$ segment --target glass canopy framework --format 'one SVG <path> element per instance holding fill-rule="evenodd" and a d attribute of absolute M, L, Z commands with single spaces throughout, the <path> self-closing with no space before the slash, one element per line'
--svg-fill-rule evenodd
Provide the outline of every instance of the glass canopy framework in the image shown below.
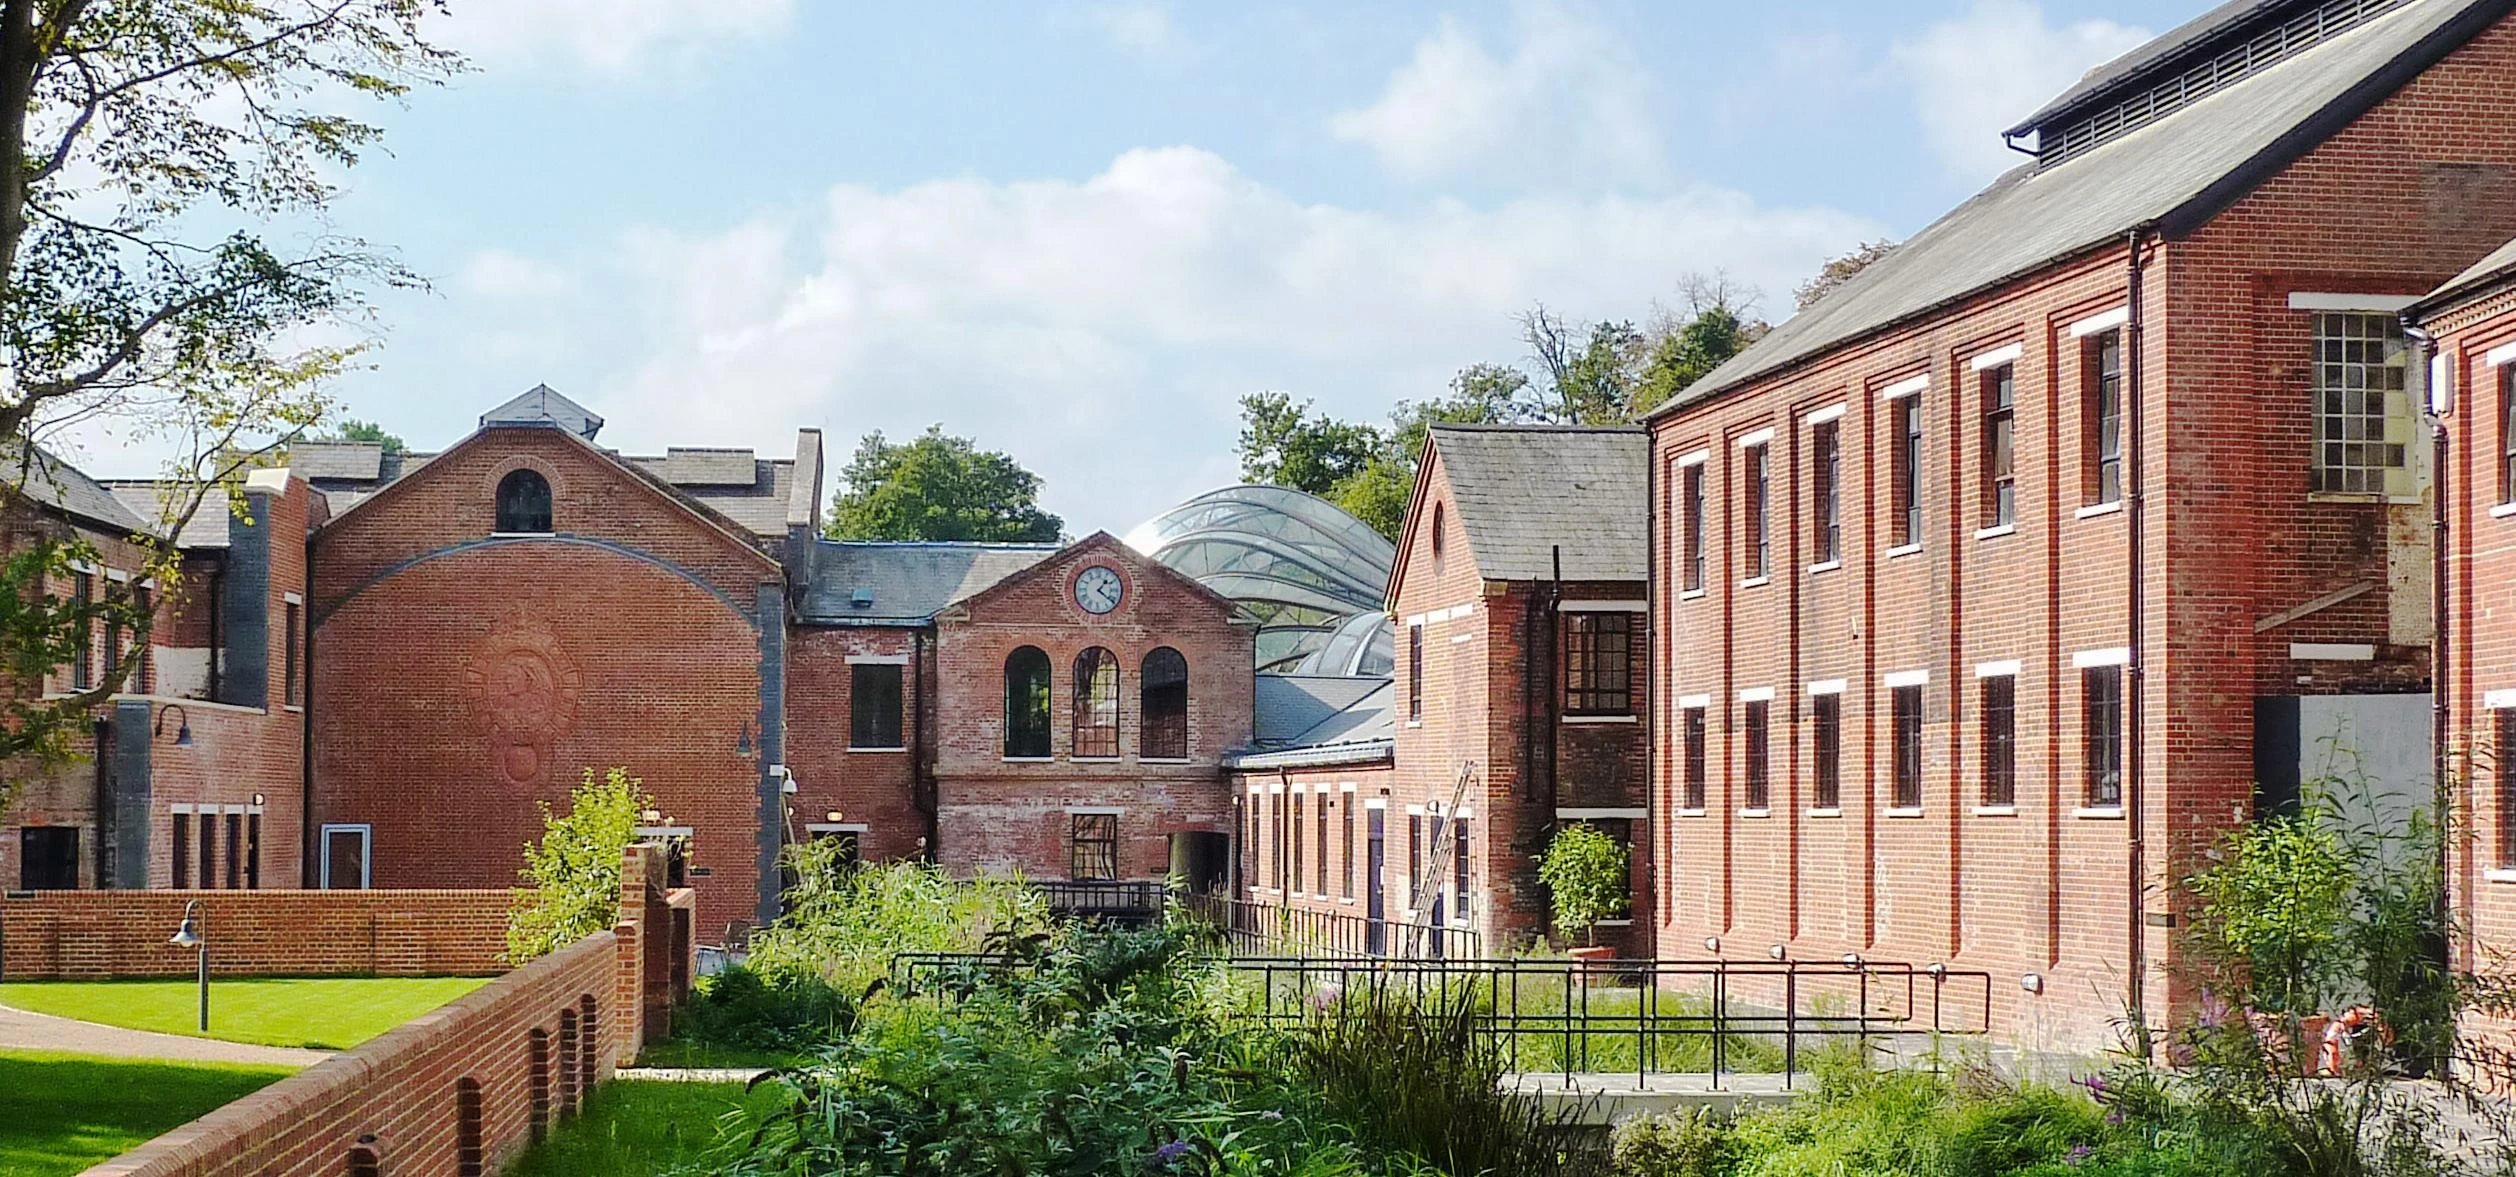
<path fill-rule="evenodd" d="M 1144 523 L 1128 535 L 1127 544 L 1240 604 L 1260 621 L 1256 657 L 1261 672 L 1369 676 L 1392 673 L 1394 640 L 1384 602 L 1395 559 L 1394 546 L 1365 523 L 1323 499 L 1279 486 L 1239 485 L 1202 494 Z"/>

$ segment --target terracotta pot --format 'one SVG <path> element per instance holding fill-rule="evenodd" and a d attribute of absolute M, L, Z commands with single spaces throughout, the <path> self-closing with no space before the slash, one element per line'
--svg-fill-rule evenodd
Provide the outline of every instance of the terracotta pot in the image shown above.
<path fill-rule="evenodd" d="M 1568 956 L 1593 970 L 1603 969 L 1607 963 L 1615 959 L 1617 951 L 1613 946 L 1598 945 L 1575 947 L 1568 950 Z"/>

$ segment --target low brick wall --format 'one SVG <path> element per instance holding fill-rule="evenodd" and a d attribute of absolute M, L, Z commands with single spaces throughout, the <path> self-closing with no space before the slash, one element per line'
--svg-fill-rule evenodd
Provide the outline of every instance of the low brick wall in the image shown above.
<path fill-rule="evenodd" d="M 485 889 L 378 891 L 78 891 L 18 893 L 0 900 L 0 980 L 190 976 L 195 957 L 168 944 L 189 902 L 200 901 L 214 975 L 482 975 L 498 973 L 511 892 Z"/>
<path fill-rule="evenodd" d="M 592 1084 L 608 1079 L 615 1062 L 632 1050 L 615 996 L 617 971 L 636 962 L 607 931 L 580 941 L 352 1050 L 245 1097 L 87 1172 L 90 1177 L 289 1177 L 368 1172 L 399 1174 L 497 1173 L 553 1122 L 575 1111 Z M 361 1170 L 362 1150 L 377 1166 Z"/>

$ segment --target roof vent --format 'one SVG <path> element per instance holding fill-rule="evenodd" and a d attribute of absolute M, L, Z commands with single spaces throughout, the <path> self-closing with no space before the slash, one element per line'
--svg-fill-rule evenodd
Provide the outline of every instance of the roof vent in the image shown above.
<path fill-rule="evenodd" d="M 852 608 L 858 610 L 870 610 L 874 603 L 874 593 L 870 588 L 858 587 L 852 591 L 850 602 Z"/>

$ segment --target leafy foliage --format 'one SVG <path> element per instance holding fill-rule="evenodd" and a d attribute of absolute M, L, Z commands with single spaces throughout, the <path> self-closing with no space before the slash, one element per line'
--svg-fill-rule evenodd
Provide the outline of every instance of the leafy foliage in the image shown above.
<path fill-rule="evenodd" d="M 1004 453 L 980 450 L 970 438 L 947 436 L 937 424 L 909 443 L 891 443 L 878 431 L 865 435 L 843 473 L 845 488 L 837 495 L 826 531 L 833 539 L 978 542 L 1050 542 L 1060 538 L 1064 521 L 1036 506 L 1041 480 Z"/>
<path fill-rule="evenodd" d="M 975 952 L 992 934 L 1029 932 L 1047 924 L 1046 901 L 1014 879 L 953 880 L 932 864 L 901 862 L 844 868 L 838 864 L 839 845 L 827 841 L 789 846 L 786 859 L 793 884 L 786 893 L 787 911 L 774 925 L 753 932 L 746 964 L 773 985 L 804 977 L 816 978 L 843 993 L 859 992 L 887 974 L 896 952 Z"/>
<path fill-rule="evenodd" d="M 399 436 L 387 431 L 381 424 L 353 419 L 342 420 L 334 429 L 316 439 L 322 441 L 376 444 L 388 456 L 407 452 L 407 443 Z"/>
<path fill-rule="evenodd" d="M 1538 874 L 1551 893 L 1554 923 L 1561 929 L 1590 937 L 1593 944 L 1597 922 L 1622 914 L 1630 904 L 1630 870 L 1625 849 L 1594 826 L 1574 821 L 1562 827 L 1538 860 Z"/>
<path fill-rule="evenodd" d="M 1877 241 L 1861 243 L 1850 253 L 1828 260 L 1818 273 L 1795 289 L 1794 294 L 1796 311 L 1806 311 L 1868 267 L 1891 253 L 1897 246 L 1896 242 L 1883 238 Z"/>
<path fill-rule="evenodd" d="M 507 928 L 507 961 L 522 964 L 613 926 L 619 912 L 623 859 L 644 811 L 652 804 L 639 779 L 615 766 L 598 779 L 590 767 L 571 794 L 566 815 L 555 814 L 546 802 L 540 805 L 546 831 L 539 842 L 524 847 L 525 864 Z"/>

